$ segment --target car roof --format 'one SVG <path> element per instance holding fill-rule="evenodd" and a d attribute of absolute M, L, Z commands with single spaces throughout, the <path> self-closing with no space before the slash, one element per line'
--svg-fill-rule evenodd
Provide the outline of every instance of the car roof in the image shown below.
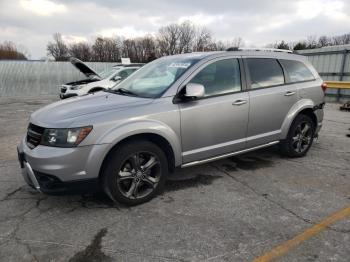
<path fill-rule="evenodd" d="M 304 60 L 308 59 L 304 56 L 297 54 L 284 52 L 282 51 L 273 51 L 273 48 L 272 51 L 266 50 L 249 50 L 227 51 L 223 51 L 201 52 L 197 52 L 182 54 L 174 55 L 176 58 L 176 56 L 186 58 L 198 58 L 199 60 L 204 59 L 211 59 L 234 55 L 237 56 L 243 56 L 250 57 L 248 56 L 257 57 L 269 57 L 278 59 L 299 60 Z"/>

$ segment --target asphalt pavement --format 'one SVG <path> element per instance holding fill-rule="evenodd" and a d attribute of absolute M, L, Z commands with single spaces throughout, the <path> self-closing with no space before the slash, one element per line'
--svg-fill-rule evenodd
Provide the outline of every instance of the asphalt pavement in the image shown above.
<path fill-rule="evenodd" d="M 269 261 L 274 258 L 278 261 L 350 261 L 350 138 L 346 136 L 350 131 L 350 112 L 340 112 L 338 104 L 326 104 L 324 126 L 318 139 L 305 158 L 291 159 L 281 157 L 275 147 L 210 163 L 205 165 L 184 169 L 171 176 L 163 194 L 149 202 L 135 207 L 126 207 L 114 204 L 102 194 L 53 196 L 37 193 L 24 184 L 17 159 L 16 146 L 25 133 L 30 113 L 46 104 L 55 101 L 56 97 L 34 98 L 0 98 L 0 261 L 210 261 L 261 261 Z"/>

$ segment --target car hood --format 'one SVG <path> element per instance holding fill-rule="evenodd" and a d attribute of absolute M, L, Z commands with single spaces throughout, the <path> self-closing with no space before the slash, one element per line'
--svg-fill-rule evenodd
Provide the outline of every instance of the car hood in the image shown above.
<path fill-rule="evenodd" d="M 87 77 L 91 78 L 95 77 L 101 79 L 101 78 L 98 73 L 97 73 L 83 62 L 76 58 L 72 57 L 71 56 L 70 61 L 72 64 L 74 66 L 82 73 Z"/>
<path fill-rule="evenodd" d="M 116 111 L 126 110 L 129 108 L 148 104 L 153 102 L 153 99 L 144 98 L 114 94 L 101 91 L 103 92 L 99 92 L 78 97 L 75 97 L 50 104 L 36 111 L 31 115 L 30 122 L 36 125 L 49 128 L 65 128 L 70 126 L 78 117 L 90 114 L 113 110 Z"/>

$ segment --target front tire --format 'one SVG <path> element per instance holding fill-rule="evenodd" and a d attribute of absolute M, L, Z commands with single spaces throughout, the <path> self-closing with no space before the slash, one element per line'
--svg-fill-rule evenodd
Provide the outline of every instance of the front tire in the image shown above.
<path fill-rule="evenodd" d="M 107 161 L 106 166 L 102 174 L 102 186 L 105 193 L 114 201 L 129 205 L 137 205 L 148 201 L 157 195 L 163 189 L 168 171 L 168 166 L 167 159 L 163 151 L 158 146 L 151 142 L 138 140 L 140 141 L 134 141 L 123 144 L 113 152 Z"/>
<path fill-rule="evenodd" d="M 286 139 L 280 142 L 280 152 L 284 155 L 290 157 L 301 157 L 306 155 L 311 146 L 313 142 L 315 130 L 314 124 L 312 120 L 309 116 L 303 114 L 299 114 L 294 120 L 290 128 Z"/>

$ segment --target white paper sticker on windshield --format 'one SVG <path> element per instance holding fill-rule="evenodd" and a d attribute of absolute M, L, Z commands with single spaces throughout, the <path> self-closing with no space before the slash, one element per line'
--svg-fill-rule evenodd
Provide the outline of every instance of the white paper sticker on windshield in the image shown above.
<path fill-rule="evenodd" d="M 170 67 L 177 68 L 187 68 L 192 64 L 188 63 L 174 63 L 176 62 L 172 63 L 168 66 Z"/>

